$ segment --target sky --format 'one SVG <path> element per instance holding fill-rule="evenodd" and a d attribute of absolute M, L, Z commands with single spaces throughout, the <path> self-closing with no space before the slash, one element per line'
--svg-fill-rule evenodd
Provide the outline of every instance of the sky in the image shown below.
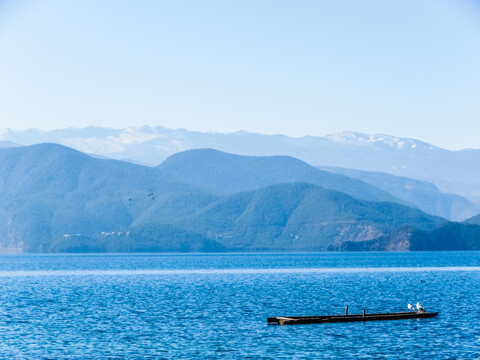
<path fill-rule="evenodd" d="M 418 139 L 447 149 L 480 148 L 480 3 L 473 0 L 337 0 L 290 1 L 274 0 L 205 1 L 117 0 L 0 0 L 0 127 L 21 130 L 34 127 L 47 130 L 70 127 L 99 126 L 117 128 L 147 125 L 203 131 L 232 132 L 241 130 L 271 134 L 323 136 L 332 132 L 355 131 L 371 134 L 380 133 Z"/>

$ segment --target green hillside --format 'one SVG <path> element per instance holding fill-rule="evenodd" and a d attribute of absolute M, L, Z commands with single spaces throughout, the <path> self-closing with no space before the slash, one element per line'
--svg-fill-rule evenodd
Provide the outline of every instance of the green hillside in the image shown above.
<path fill-rule="evenodd" d="M 470 224 L 450 222 L 432 231 L 423 231 L 418 229 L 414 231 L 410 240 L 411 245 L 409 250 L 414 251 L 431 251 L 440 250 L 444 251 L 459 250 L 480 250 L 480 226 L 474 224 Z"/>
<path fill-rule="evenodd" d="M 479 249 L 478 225 L 449 223 L 443 219 L 429 215 L 415 208 L 393 202 L 373 201 L 357 198 L 345 193 L 305 182 L 291 182 L 260 187 L 248 191 L 228 193 L 224 186 L 222 195 L 211 191 L 218 185 L 198 182 L 187 183 L 159 168 L 147 167 L 120 161 L 94 158 L 77 151 L 55 144 L 43 144 L 27 147 L 0 149 L 0 252 L 143 252 L 254 251 L 395 250 L 424 250 Z M 245 186 L 247 179 L 251 186 L 281 178 L 282 166 L 286 178 L 293 179 L 304 167 L 304 177 L 312 170 L 308 165 L 290 158 L 260 158 L 258 163 L 247 157 L 245 168 L 236 164 L 237 174 L 231 173 L 238 186 Z M 374 188 L 359 181 L 351 181 L 344 176 L 327 176 L 315 169 L 309 178 L 338 187 L 352 187 L 350 192 L 359 192 L 368 197 L 381 196 Z M 213 174 L 221 174 L 214 166 Z M 226 186 L 228 177 L 223 177 Z"/>
<path fill-rule="evenodd" d="M 24 251 L 49 251 L 52 240 L 60 238 L 70 242 L 74 239 L 95 237 L 102 233 L 117 232 L 127 232 L 139 220 L 145 217 L 155 218 L 155 223 L 165 223 L 194 211 L 217 198 L 190 185 L 183 184 L 158 169 L 135 165 L 121 161 L 96 159 L 74 150 L 54 144 L 42 144 L 34 146 L 0 150 L 0 245 L 7 250 L 20 248 Z"/>
<path fill-rule="evenodd" d="M 414 179 L 391 175 L 386 173 L 365 171 L 334 167 L 319 167 L 319 169 L 348 176 L 352 178 L 356 178 L 387 192 L 394 196 L 414 205 L 424 212 L 451 220 L 456 221 L 461 221 L 480 213 L 480 205 L 472 202 L 456 194 L 446 194 L 441 192 L 434 184 L 427 182 Z"/>
<path fill-rule="evenodd" d="M 424 229 L 432 229 L 445 221 L 426 214 L 416 209 L 394 203 L 362 201 L 342 193 L 322 188 L 311 184 L 295 183 L 277 185 L 237 194 L 219 200 L 179 223 L 182 227 L 202 233 L 229 249 L 255 251 L 264 250 L 319 251 L 327 250 L 329 246 L 348 240 L 363 241 L 376 238 L 402 226 L 408 225 Z"/>
<path fill-rule="evenodd" d="M 407 204 L 407 202 L 399 199 L 384 191 L 357 179 L 353 179 L 343 175 L 320 170 L 300 160 L 286 156 L 245 156 L 230 154 L 212 149 L 185 150 L 170 157 L 158 167 L 184 182 L 198 185 L 210 190 L 230 194 L 242 191 L 252 190 L 271 185 L 285 183 L 303 182 L 318 185 L 325 188 L 343 192 L 359 199 L 374 201 L 387 201 Z"/>
<path fill-rule="evenodd" d="M 403 227 L 375 239 L 360 242 L 346 241 L 331 247 L 330 250 L 345 251 L 453 251 L 480 250 L 480 226 L 473 224 L 449 222 L 430 230 L 422 229 L 410 226 Z"/>

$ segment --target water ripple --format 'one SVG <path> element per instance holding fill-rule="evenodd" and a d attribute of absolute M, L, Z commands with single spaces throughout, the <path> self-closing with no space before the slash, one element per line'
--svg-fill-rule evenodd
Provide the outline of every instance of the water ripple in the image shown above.
<path fill-rule="evenodd" d="M 447 267 L 361 267 L 339 268 L 252 268 L 226 269 L 126 269 L 86 270 L 39 270 L 27 271 L 23 270 L 15 271 L 0 271 L 0 277 L 21 277 L 44 276 L 98 276 L 96 275 L 109 276 L 148 275 L 188 275 L 193 274 L 197 275 L 248 274 L 298 274 L 321 273 L 377 273 L 414 272 L 475 272 L 480 271 L 480 266 L 460 266 L 454 267 L 451 266 Z"/>
<path fill-rule="evenodd" d="M 5 257 L 0 272 L 0 359 L 239 359 L 387 359 L 401 360 L 428 359 L 477 359 L 480 352 L 480 254 L 447 253 L 443 254 L 388 254 L 288 255 L 165 256 L 93 256 Z M 343 313 L 347 304 L 350 313 L 375 312 L 406 311 L 406 304 L 419 302 L 430 311 L 438 311 L 440 316 L 430 319 L 415 319 L 386 322 L 305 325 L 299 326 L 267 326 L 267 316 L 323 315 Z M 430 266 L 409 266 L 423 263 Z"/>

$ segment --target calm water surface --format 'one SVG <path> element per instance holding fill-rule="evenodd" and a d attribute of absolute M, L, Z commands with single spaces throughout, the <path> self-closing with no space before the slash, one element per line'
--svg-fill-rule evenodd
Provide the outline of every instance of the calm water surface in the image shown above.
<path fill-rule="evenodd" d="M 118 255 L 22 255 L 0 256 L 0 358 L 39 359 L 137 358 L 180 359 L 196 358 L 217 359 L 249 358 L 254 359 L 319 359 L 342 358 L 369 359 L 480 359 L 480 252 L 453 252 L 449 253 L 340 253 L 302 254 Z M 344 312 L 345 305 L 349 305 L 350 313 L 396 311 L 406 311 L 406 304 L 418 301 L 431 311 L 440 311 L 438 318 L 365 323 L 286 326 L 267 326 L 266 316 L 320 315 Z"/>

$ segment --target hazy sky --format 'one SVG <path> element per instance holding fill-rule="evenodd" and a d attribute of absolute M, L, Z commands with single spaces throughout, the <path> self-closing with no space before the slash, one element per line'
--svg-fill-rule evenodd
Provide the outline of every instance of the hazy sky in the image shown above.
<path fill-rule="evenodd" d="M 266 133 L 282 133 L 293 136 L 318 135 L 347 130 L 412 137 L 451 149 L 480 148 L 480 4 L 474 0 L 282 1 L 278 0 L 196 1 L 46 0 L 42 1 L 0 0 L 0 128 L 24 129 L 32 127 L 47 129 L 93 125 L 115 127 L 150 125 L 226 132 L 243 130 Z"/>

